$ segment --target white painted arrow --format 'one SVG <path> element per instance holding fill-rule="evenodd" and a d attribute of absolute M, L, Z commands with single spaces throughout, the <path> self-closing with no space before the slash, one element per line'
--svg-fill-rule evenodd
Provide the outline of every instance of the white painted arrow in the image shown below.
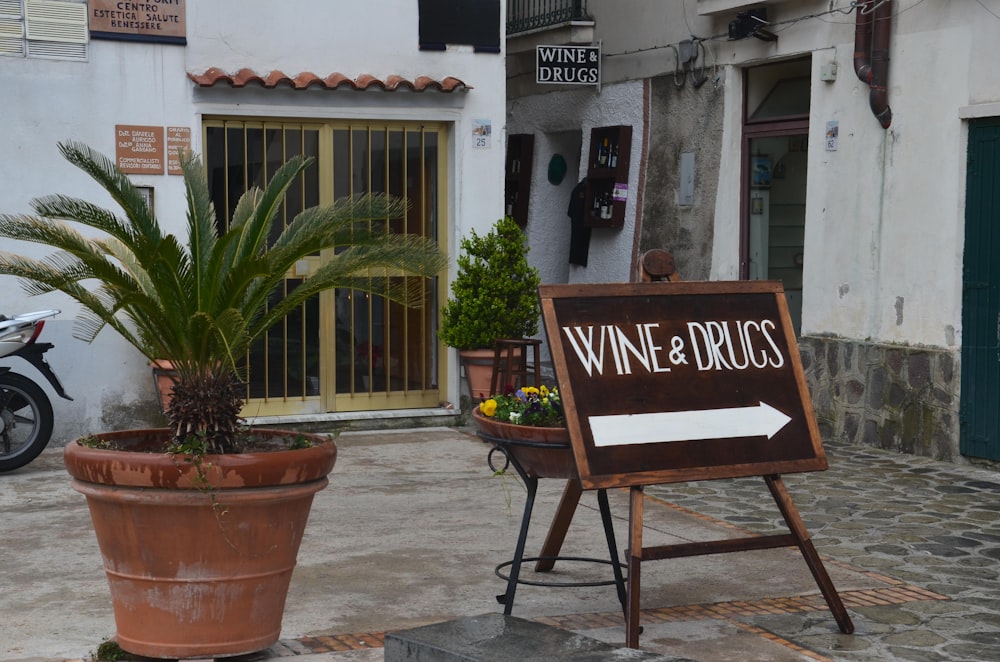
<path fill-rule="evenodd" d="M 596 447 L 600 447 L 712 439 L 766 436 L 770 439 L 792 419 L 788 415 L 762 402 L 754 406 L 688 411 L 594 416 L 588 417 Z"/>

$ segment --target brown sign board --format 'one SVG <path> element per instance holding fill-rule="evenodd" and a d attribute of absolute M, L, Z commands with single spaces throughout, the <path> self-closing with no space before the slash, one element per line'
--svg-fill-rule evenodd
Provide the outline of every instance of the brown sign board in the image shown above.
<path fill-rule="evenodd" d="M 768 281 L 663 282 L 595 285 L 544 285 L 539 288 L 544 321 L 582 487 L 589 489 L 824 470 L 827 466 L 781 283 Z"/>
<path fill-rule="evenodd" d="M 188 127 L 168 127 L 166 129 L 167 166 L 167 175 L 182 175 L 183 173 L 180 162 L 180 155 L 190 152 L 191 148 L 191 129 Z"/>
<path fill-rule="evenodd" d="M 89 0 L 89 29 L 92 38 L 137 41 L 169 43 L 182 45 L 186 44 L 186 0 L 144 0 L 137 2 L 123 2 L 119 0 Z"/>
<path fill-rule="evenodd" d="M 119 169 L 126 174 L 149 174 L 162 175 L 164 171 L 164 128 L 160 126 L 116 125 L 116 162 Z"/>

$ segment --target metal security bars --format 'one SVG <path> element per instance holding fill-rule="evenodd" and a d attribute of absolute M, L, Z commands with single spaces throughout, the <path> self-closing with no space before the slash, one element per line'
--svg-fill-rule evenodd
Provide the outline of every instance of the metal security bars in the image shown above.
<path fill-rule="evenodd" d="M 518 33 L 559 25 L 579 20 L 593 20 L 587 13 L 586 0 L 508 0 L 506 28 L 508 37 Z"/>
<path fill-rule="evenodd" d="M 340 289 L 319 294 L 276 326 L 249 351 L 245 364 L 248 415 L 270 415 L 433 406 L 440 401 L 438 390 L 440 368 L 436 332 L 439 285 L 436 280 L 411 277 L 423 293 L 424 305 L 413 310 L 361 291 Z M 230 219 L 240 195 L 250 187 L 261 186 L 293 155 L 313 157 L 316 163 L 291 186 L 280 214 L 285 224 L 304 208 L 347 196 L 385 192 L 410 204 L 401 218 L 385 219 L 390 230 L 437 239 L 441 230 L 441 201 L 445 199 L 444 127 L 424 122 L 335 121 L 289 122 L 280 120 L 210 119 L 205 122 L 205 158 L 213 200 L 221 220 Z M 332 256 L 316 254 L 298 264 L 275 297 L 281 299 Z"/>

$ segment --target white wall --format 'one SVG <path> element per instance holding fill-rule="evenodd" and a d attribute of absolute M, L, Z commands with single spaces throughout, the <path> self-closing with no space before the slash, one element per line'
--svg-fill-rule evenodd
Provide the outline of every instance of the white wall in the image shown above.
<path fill-rule="evenodd" d="M 781 32 L 777 45 L 754 40 L 725 43 L 717 47 L 725 66 L 727 106 L 720 185 L 717 202 L 712 278 L 732 278 L 737 276 L 742 67 L 769 58 L 813 53 L 813 70 L 802 331 L 807 334 L 831 334 L 880 342 L 957 347 L 960 339 L 966 128 L 958 116 L 962 106 L 1000 101 L 1000 77 L 988 54 L 1000 36 L 1000 22 L 975 3 L 896 3 L 890 55 L 888 100 L 894 114 L 890 129 L 883 130 L 868 108 L 869 87 L 855 77 L 853 63 L 853 14 L 832 22 L 806 21 Z M 824 9 L 827 3 L 783 3 L 774 20 Z M 823 149 L 826 121 L 839 121 L 839 144 L 836 152 Z M 819 81 L 819 68 L 831 61 L 839 65 L 836 81 Z"/>
<path fill-rule="evenodd" d="M 113 158 L 115 151 L 115 124 L 193 127 L 189 83 L 184 76 L 183 48 L 96 40 L 90 43 L 88 63 L 26 58 L 0 58 L 0 79 L 16 103 L 6 105 L 4 128 L 0 136 L 0 199 L 4 213 L 28 213 L 30 199 L 54 193 L 76 196 L 111 208 L 114 203 L 92 179 L 66 162 L 58 152 L 57 142 L 68 140 L 82 141 Z M 130 419 L 127 408 L 134 400 L 153 398 L 151 373 L 142 356 L 112 331 L 103 331 L 92 346 L 73 338 L 74 317 L 80 310 L 60 293 L 28 298 L 14 278 L 0 277 L 0 312 L 10 314 L 48 308 L 62 309 L 62 315 L 47 322 L 41 339 L 56 345 L 46 356 L 73 401 L 60 399 L 41 376 L 21 360 L 5 361 L 5 365 L 34 379 L 51 397 L 56 421 L 54 440 L 61 441 Z M 183 223 L 183 207 L 176 203 L 184 194 L 180 176 L 134 176 L 136 184 L 154 186 L 156 211 L 171 224 Z M 48 255 L 51 251 L 32 244 L 11 241 L 0 248 L 36 257 Z"/>
<path fill-rule="evenodd" d="M 57 191 L 110 205 L 93 183 L 60 158 L 55 143 L 62 139 L 81 140 L 113 156 L 116 124 L 191 127 L 195 151 L 201 149 L 201 114 L 423 119 L 450 123 L 449 184 L 445 205 L 449 226 L 447 252 L 455 257 L 459 240 L 471 227 L 485 232 L 503 212 L 504 54 L 475 53 L 469 47 L 451 47 L 445 52 L 418 51 L 418 4 L 375 0 L 361 3 L 321 3 L 293 0 L 277 3 L 260 0 L 219 0 L 187 3 L 187 46 L 91 40 L 88 63 L 0 57 L 0 79 L 5 91 L 5 121 L 0 136 L 0 197 L 4 212 L 26 212 L 30 199 Z M 127 417 L 130 404 L 153 398 L 152 377 L 141 356 L 107 330 L 91 348 L 70 337 L 76 309 L 58 294 L 27 300 L 13 279 L 0 279 L 4 313 L 54 307 L 65 313 L 47 325 L 44 337 L 57 345 L 47 356 L 75 401 L 69 404 L 53 395 L 57 421 L 55 439 L 63 441 L 82 432 L 131 421 L 100 420 Z M 264 73 L 276 69 L 293 74 L 308 71 L 324 76 L 337 71 L 347 76 L 459 78 L 472 89 L 467 92 L 438 92 L 262 89 L 254 85 L 235 90 L 224 84 L 200 90 L 186 76 L 217 66 L 231 73 L 245 67 Z M 137 184 L 155 186 L 156 211 L 166 229 L 180 233 L 184 226 L 183 188 L 180 176 L 135 176 Z M 476 120 L 491 120 L 494 138 L 490 149 L 474 149 L 471 130 Z M 443 398 L 458 402 L 458 371 L 453 366 Z M 28 245 L 0 247 L 38 257 L 48 252 Z"/>
<path fill-rule="evenodd" d="M 547 163 L 552 152 L 546 150 L 545 134 L 559 134 L 569 131 L 582 131 L 581 152 L 575 155 L 579 170 L 567 172 L 566 179 L 572 181 L 570 188 L 587 174 L 587 157 L 590 147 L 591 128 L 614 125 L 631 125 L 633 129 L 630 154 L 629 187 L 624 227 L 616 229 L 596 228 L 592 231 L 587 267 L 570 265 L 563 282 L 578 283 L 628 282 L 631 278 L 631 263 L 636 220 L 644 121 L 643 83 L 638 81 L 603 86 L 599 94 L 596 89 L 577 89 L 514 99 L 508 106 L 507 133 L 532 133 L 536 136 L 533 178 L 528 226 L 531 247 L 530 260 L 536 266 L 542 265 L 542 256 L 559 256 L 564 262 L 568 257 L 570 223 L 565 213 L 569 201 L 568 192 L 555 192 L 546 182 Z M 537 197 L 559 196 L 558 205 Z M 552 228 L 552 231 L 536 232 L 537 227 Z"/>

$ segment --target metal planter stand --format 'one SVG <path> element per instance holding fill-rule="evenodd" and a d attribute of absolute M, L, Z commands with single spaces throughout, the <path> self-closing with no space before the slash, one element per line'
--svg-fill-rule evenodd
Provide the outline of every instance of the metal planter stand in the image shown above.
<path fill-rule="evenodd" d="M 517 460 L 516 451 L 518 447 L 529 448 L 562 449 L 572 453 L 571 444 L 556 444 L 504 439 L 479 431 L 478 435 L 486 441 L 494 444 L 487 457 L 488 466 L 494 473 L 506 471 L 511 465 L 525 484 L 527 495 L 513 559 L 499 564 L 495 568 L 495 575 L 507 581 L 506 593 L 496 596 L 499 603 L 504 605 L 504 614 L 509 616 L 512 612 L 517 585 L 522 584 L 551 587 L 585 587 L 615 585 L 620 603 L 624 612 L 627 604 L 625 580 L 617 548 L 606 489 L 597 490 L 598 502 L 609 552 L 609 559 L 559 555 L 551 556 L 524 557 L 525 546 L 539 479 L 529 474 Z M 548 569 L 555 561 L 600 563 L 611 565 L 614 577 L 608 580 L 569 582 L 528 580 L 520 578 L 521 567 L 524 561 L 545 561 Z M 496 452 L 504 457 L 504 465 L 498 468 L 494 459 Z M 503 571 L 509 567 L 509 573 L 505 575 Z"/>

